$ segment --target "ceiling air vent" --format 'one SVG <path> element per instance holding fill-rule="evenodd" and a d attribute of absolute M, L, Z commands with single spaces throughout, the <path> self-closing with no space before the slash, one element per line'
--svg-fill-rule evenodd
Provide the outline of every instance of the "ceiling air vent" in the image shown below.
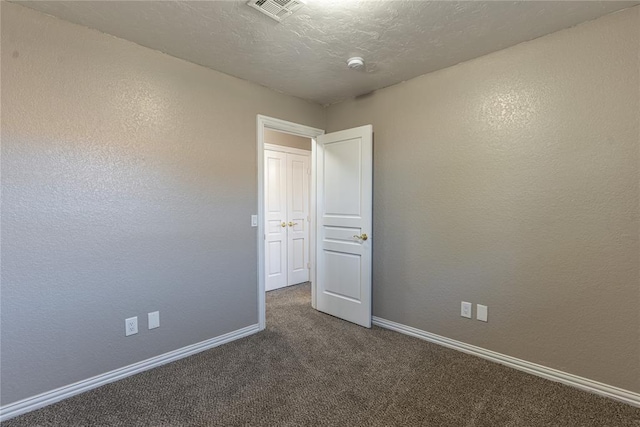
<path fill-rule="evenodd" d="M 288 17 L 303 6 L 305 5 L 305 0 L 249 0 L 246 4 L 279 22 Z"/>

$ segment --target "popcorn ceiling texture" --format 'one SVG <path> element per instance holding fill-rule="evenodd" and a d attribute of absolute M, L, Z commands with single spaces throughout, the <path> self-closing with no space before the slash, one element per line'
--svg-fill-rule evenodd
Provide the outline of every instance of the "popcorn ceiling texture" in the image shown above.
<path fill-rule="evenodd" d="M 327 132 L 371 123 L 374 129 L 374 213 L 373 312 L 376 316 L 636 392 L 640 392 L 640 253 L 639 234 L 640 62 L 640 6 L 385 89 L 327 108 Z M 489 323 L 459 317 L 460 300 L 489 306 Z"/>
<path fill-rule="evenodd" d="M 79 23 L 198 64 L 296 96 L 323 104 L 330 104 L 388 86 L 550 33 L 638 3 L 634 2 L 559 1 L 475 2 L 426 1 L 314 0 L 280 24 L 248 6 L 242 1 L 89 1 L 37 1 L 20 3 L 72 22 Z M 346 60 L 353 56 L 363 56 L 368 66 L 367 72 L 357 72 L 347 69 Z"/>

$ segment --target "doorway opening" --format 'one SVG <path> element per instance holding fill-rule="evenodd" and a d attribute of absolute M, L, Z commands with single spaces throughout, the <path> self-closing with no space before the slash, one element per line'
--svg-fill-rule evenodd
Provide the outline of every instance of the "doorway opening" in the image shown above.
<path fill-rule="evenodd" d="M 365 327 L 371 328 L 372 264 L 372 178 L 373 130 L 371 124 L 326 134 L 321 130 L 259 115 L 257 119 L 258 189 L 258 313 L 260 330 L 266 328 L 266 244 L 269 231 L 286 228 L 294 236 L 301 228 L 296 229 L 295 217 L 280 213 L 272 218 L 268 217 L 265 207 L 265 172 L 265 149 L 274 148 L 266 143 L 265 138 L 271 130 L 311 139 L 310 179 L 308 228 L 309 232 L 309 276 L 312 307 L 320 311 Z M 284 165 L 289 154 L 273 154 L 272 158 Z M 280 181 L 286 180 L 286 173 L 280 175 Z M 268 171 L 278 173 L 278 168 L 274 167 Z M 286 206 L 286 202 L 281 202 L 274 205 Z"/>
<path fill-rule="evenodd" d="M 260 330 L 266 328 L 266 303 L 265 292 L 270 289 L 291 285 L 300 282 L 311 281 L 311 304 L 315 309 L 315 261 L 314 250 L 315 174 L 313 168 L 317 136 L 324 134 L 323 130 L 265 116 L 257 116 L 258 202 L 258 313 Z M 287 198 L 285 194 L 297 192 L 294 196 Z M 269 184 L 273 192 L 266 189 Z"/>
<path fill-rule="evenodd" d="M 311 172 L 310 168 L 311 148 L 311 139 L 265 128 L 264 135 L 264 178 L 265 212 L 264 221 L 265 235 L 264 239 L 265 249 L 265 291 L 271 291 L 285 287 L 304 283 L 310 281 L 310 229 L 311 225 L 310 208 Z"/>

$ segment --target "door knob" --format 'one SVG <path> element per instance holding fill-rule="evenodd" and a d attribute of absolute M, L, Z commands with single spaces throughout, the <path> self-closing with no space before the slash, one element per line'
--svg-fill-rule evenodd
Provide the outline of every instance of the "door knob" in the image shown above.
<path fill-rule="evenodd" d="M 369 238 L 368 237 L 366 233 L 365 235 L 364 233 L 360 235 L 354 235 L 353 237 L 357 239 L 359 239 L 365 241 Z"/>
<path fill-rule="evenodd" d="M 294 226 L 299 224 L 297 223 L 289 222 L 289 227 L 293 227 Z"/>
<path fill-rule="evenodd" d="M 286 227 L 287 224 L 284 222 L 282 222 L 281 225 L 281 227 L 284 227 L 282 228 Z"/>

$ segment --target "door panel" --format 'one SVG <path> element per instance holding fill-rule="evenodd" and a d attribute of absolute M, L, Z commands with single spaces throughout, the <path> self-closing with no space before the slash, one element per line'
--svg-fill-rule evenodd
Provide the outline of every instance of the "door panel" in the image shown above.
<path fill-rule="evenodd" d="M 273 255 L 269 257 L 269 261 L 268 265 L 269 267 L 268 272 L 268 276 L 273 278 L 284 273 L 283 269 L 282 260 L 280 254 L 283 248 L 282 241 L 271 241 L 267 242 L 268 248 L 268 252 Z"/>
<path fill-rule="evenodd" d="M 361 256 L 342 252 L 325 251 L 325 258 L 326 278 L 325 293 L 349 299 L 355 302 L 361 301 L 360 284 Z"/>
<path fill-rule="evenodd" d="M 369 125 L 361 127 L 319 136 L 316 145 L 316 197 L 317 201 L 316 248 L 317 268 L 316 272 L 317 288 L 317 306 L 319 310 L 366 327 L 371 327 L 371 273 L 372 189 L 372 127 Z"/>
<path fill-rule="evenodd" d="M 287 231 L 286 227 L 287 211 L 286 184 L 287 177 L 286 170 L 286 154 L 274 151 L 264 150 L 265 160 L 265 222 L 265 264 L 266 268 L 265 287 L 267 291 L 279 288 L 287 285 L 287 270 L 286 266 L 287 258 Z"/>
<path fill-rule="evenodd" d="M 350 215 L 360 216 L 360 202 L 361 198 L 360 191 L 361 161 L 360 157 L 361 147 L 360 139 L 352 139 L 325 145 L 324 156 L 325 166 L 324 182 L 325 190 L 324 197 L 325 215 L 335 214 L 342 216 Z"/>
<path fill-rule="evenodd" d="M 304 269 L 306 268 L 304 254 L 304 239 L 292 239 L 292 257 L 293 259 L 292 264 L 292 268 L 294 271 Z"/>

